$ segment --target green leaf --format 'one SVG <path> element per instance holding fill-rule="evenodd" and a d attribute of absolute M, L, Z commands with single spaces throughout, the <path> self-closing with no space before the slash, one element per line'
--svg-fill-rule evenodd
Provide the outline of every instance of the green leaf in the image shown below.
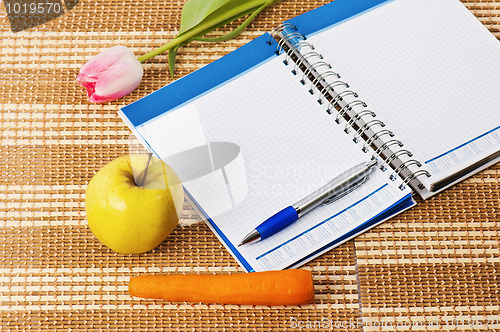
<path fill-rule="evenodd" d="M 181 16 L 181 22 L 180 27 L 179 34 L 181 34 L 197 25 L 210 14 L 216 10 L 232 0 L 187 0 L 183 8 Z"/>
<path fill-rule="evenodd" d="M 226 41 L 235 37 L 242 33 L 246 27 L 250 24 L 257 15 L 259 13 L 268 5 L 265 4 L 258 8 L 254 11 L 250 11 L 251 15 L 239 26 L 232 31 L 222 36 L 213 38 L 199 37 L 192 39 L 197 41 L 214 42 L 219 42 Z M 224 22 L 221 26 L 247 15 L 248 11 L 239 15 L 237 15 L 238 17 L 231 18 L 228 22 Z"/>
<path fill-rule="evenodd" d="M 221 22 L 220 21 L 219 17 L 232 17 L 247 11 L 251 9 L 252 11 L 262 6 L 265 3 L 270 1 L 268 0 L 226 0 L 224 4 L 214 9 L 210 13 L 206 12 L 204 18 L 199 21 L 195 25 L 187 24 L 183 22 L 183 17 L 181 17 L 181 28 L 177 36 L 179 36 L 197 27 L 206 23 L 217 21 Z M 215 2 L 219 2 L 222 0 L 204 0 L 208 2 L 214 1 Z"/>
<path fill-rule="evenodd" d="M 177 52 L 180 47 L 180 44 L 168 50 L 168 60 L 169 70 L 172 78 L 174 78 L 175 63 L 175 59 Z"/>
<path fill-rule="evenodd" d="M 168 58 L 169 70 L 172 78 L 174 78 L 175 60 L 176 55 L 179 48 L 183 46 L 184 46 L 194 40 L 192 39 L 191 39 L 181 43 L 170 49 L 169 48 L 168 54 Z"/>

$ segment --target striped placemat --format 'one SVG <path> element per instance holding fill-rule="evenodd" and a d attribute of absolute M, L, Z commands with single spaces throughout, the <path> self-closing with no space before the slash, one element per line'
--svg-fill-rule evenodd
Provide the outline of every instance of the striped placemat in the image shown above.
<path fill-rule="evenodd" d="M 166 54 L 144 64 L 145 75 L 139 88 L 125 98 L 102 105 L 89 104 L 82 89 L 75 81 L 79 68 L 91 56 L 108 47 L 120 44 L 128 46 L 137 54 L 142 54 L 172 39 L 176 34 L 183 2 L 147 1 L 66 1 L 64 9 L 74 7 L 63 15 L 39 26 L 13 33 L 6 11 L 7 0 L 0 7 L 0 92 L 0 237 L 0 308 L 1 330 L 177 330 L 188 331 L 221 330 L 264 331 L 294 329 L 353 331 L 408 330 L 500 330 L 500 232 L 500 165 L 494 166 L 406 212 L 307 264 L 304 268 L 313 271 L 317 300 L 313 305 L 285 307 L 206 305 L 132 299 L 126 291 L 129 277 L 143 273 L 195 272 L 223 274 L 243 271 L 186 202 L 181 220 L 191 226 L 177 228 L 172 235 L 153 251 L 139 255 L 119 255 L 101 245 L 89 230 L 85 217 L 84 196 L 86 185 L 95 172 L 112 159 L 128 153 L 130 132 L 117 115 L 118 109 L 172 81 L 168 73 Z M 328 1 L 283 1 L 263 11 L 246 31 L 236 39 L 220 44 L 193 43 L 179 51 L 176 75 L 181 77 L 235 49 L 285 20 L 322 5 Z M 466 1 L 464 5 L 500 38 L 500 1 Z"/>

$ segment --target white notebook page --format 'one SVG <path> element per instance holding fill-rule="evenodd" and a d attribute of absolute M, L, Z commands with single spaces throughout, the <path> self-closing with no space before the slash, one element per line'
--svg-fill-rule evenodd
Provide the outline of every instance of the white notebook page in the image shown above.
<path fill-rule="evenodd" d="M 308 39 L 342 77 L 369 107 L 405 145 L 432 175 L 426 185 L 448 176 L 499 150 L 500 143 L 500 43 L 458 0 L 395 0 L 323 31 Z"/>
<path fill-rule="evenodd" d="M 361 152 L 361 144 L 356 145 L 325 111 L 325 106 L 317 103 L 317 96 L 312 96 L 284 64 L 282 55 L 179 108 L 136 128 L 160 158 L 168 160 L 171 155 L 178 155 L 197 148 L 208 152 L 210 163 L 196 162 L 188 158 L 175 165 L 186 189 L 201 208 L 229 240 L 228 248 L 233 251 L 246 234 L 270 216 L 301 199 L 322 186 L 342 172 L 369 159 L 370 155 Z M 257 271 L 284 268 L 320 249 L 338 237 L 355 228 L 386 209 L 409 193 L 409 189 L 399 190 L 399 182 L 388 181 L 388 174 L 377 169 L 368 182 L 346 197 L 332 204 L 315 209 L 281 232 L 263 241 L 238 248 L 243 258 Z M 209 142 L 221 142 L 238 146 L 232 155 L 221 157 L 222 161 L 217 160 L 219 153 L 216 149 L 202 149 Z M 195 176 L 186 171 L 192 168 L 189 164 L 196 164 L 205 169 Z"/>

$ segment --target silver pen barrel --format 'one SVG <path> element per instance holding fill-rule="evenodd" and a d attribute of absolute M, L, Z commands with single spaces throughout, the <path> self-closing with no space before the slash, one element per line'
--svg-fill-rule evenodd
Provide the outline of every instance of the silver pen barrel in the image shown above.
<path fill-rule="evenodd" d="M 365 181 L 370 172 L 377 163 L 375 159 L 374 161 L 367 162 L 360 164 L 341 174 L 329 182 L 324 186 L 292 205 L 296 210 L 299 217 L 304 215 L 334 196 L 342 195 L 344 193 L 349 192 L 350 189 Z"/>

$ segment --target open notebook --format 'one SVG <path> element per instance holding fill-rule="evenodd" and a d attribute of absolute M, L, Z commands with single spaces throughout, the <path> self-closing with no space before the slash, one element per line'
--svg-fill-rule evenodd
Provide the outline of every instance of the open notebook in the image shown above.
<path fill-rule="evenodd" d="M 500 63 L 500 42 L 457 0 L 429 0 L 359 1 L 337 0 L 329 4 L 295 18 L 209 65 L 123 108 L 119 114 L 147 148 L 177 171 L 190 198 L 224 245 L 247 271 L 281 269 L 300 265 L 415 204 L 412 192 L 425 198 L 500 160 Z M 263 241 L 240 247 L 236 246 L 247 233 L 276 212 L 308 195 L 342 172 L 360 163 L 378 158 L 380 165 L 367 182 L 347 196 L 331 204 L 317 208 L 281 232 Z"/>

